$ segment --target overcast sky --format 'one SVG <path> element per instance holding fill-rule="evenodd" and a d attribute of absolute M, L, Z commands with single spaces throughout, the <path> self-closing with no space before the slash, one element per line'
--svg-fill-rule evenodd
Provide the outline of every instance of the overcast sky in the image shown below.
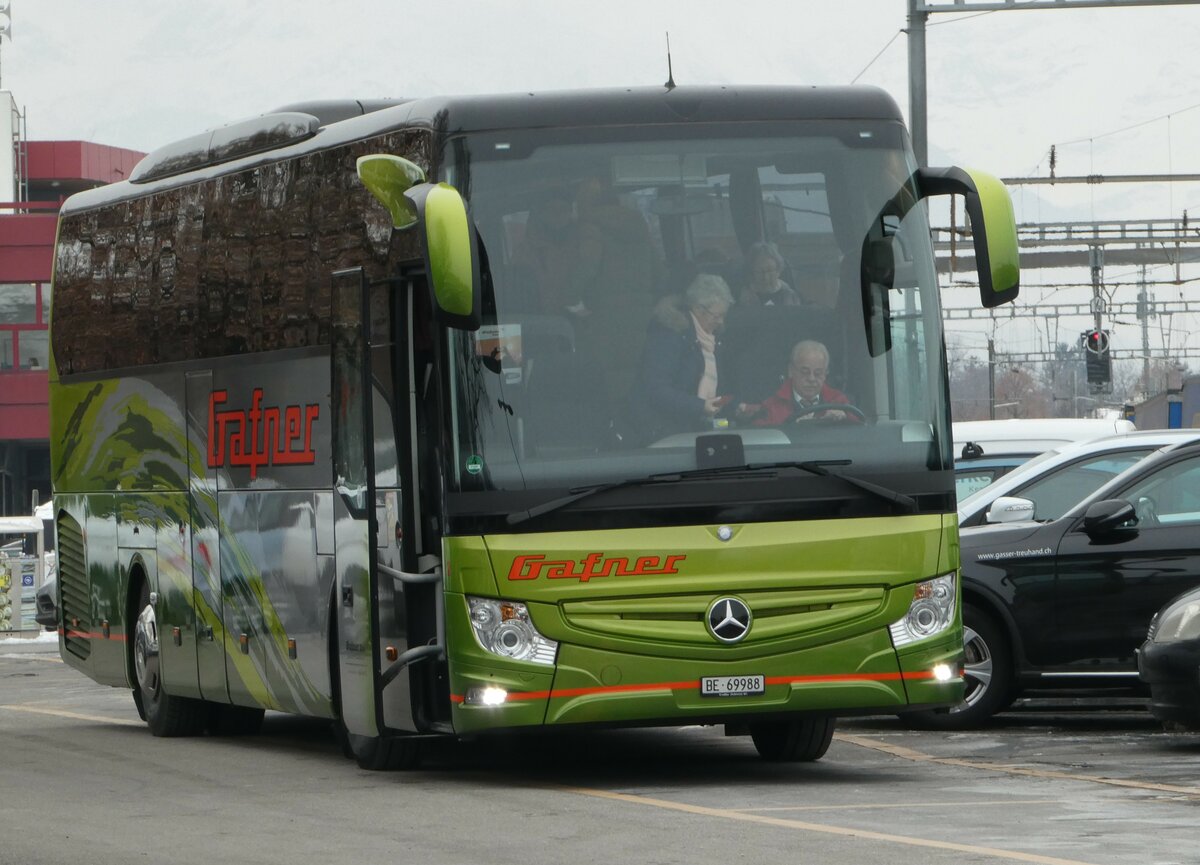
<path fill-rule="evenodd" d="M 621 85 L 659 85 L 666 80 L 665 33 L 670 32 L 675 81 L 685 84 L 870 84 L 887 89 L 908 114 L 906 0 L 748 0 L 734 4 L 698 0 L 608 0 L 604 3 L 534 0 L 462 0 L 440 3 L 374 0 L 12 0 L 13 40 L 0 42 L 0 89 L 13 91 L 32 139 L 80 139 L 146 151 L 208 128 L 304 99 L 393 97 Z M 1074 9 L 931 15 L 927 38 L 930 162 L 969 165 L 1003 177 L 1048 175 L 1050 145 L 1058 145 L 1058 175 L 1200 171 L 1200 87 L 1195 58 L 1200 42 L 1200 5 L 1116 9 Z M 1018 221 L 1062 219 L 1166 219 L 1189 211 L 1200 220 L 1200 185 L 1108 186 L 1014 187 Z M 1015 351 L 1042 350 L 1050 336 L 1041 328 L 1011 324 L 989 326 Z M 1025 274 L 1025 298 L 1060 297 L 1064 271 Z M 1192 323 L 1173 322 L 1154 344 L 1181 344 Z M 1185 296 L 1190 287 L 1161 286 L 1161 298 Z"/>

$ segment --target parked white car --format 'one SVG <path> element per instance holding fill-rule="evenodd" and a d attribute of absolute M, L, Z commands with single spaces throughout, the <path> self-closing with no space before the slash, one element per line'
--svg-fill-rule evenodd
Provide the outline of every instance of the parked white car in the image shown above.
<path fill-rule="evenodd" d="M 1057 519 L 1109 480 L 1161 447 L 1200 438 L 1200 430 L 1176 430 L 1136 431 L 1089 441 L 1068 443 L 1051 449 L 1025 462 L 992 483 L 959 501 L 958 516 L 960 527 L 1012 521 Z"/>
<path fill-rule="evenodd" d="M 992 483 L 1028 460 L 1051 449 L 1071 443 L 1134 432 L 1136 428 L 1131 420 L 1115 419 L 1015 419 L 959 422 L 953 423 L 953 434 L 957 497 L 959 501 Z"/>

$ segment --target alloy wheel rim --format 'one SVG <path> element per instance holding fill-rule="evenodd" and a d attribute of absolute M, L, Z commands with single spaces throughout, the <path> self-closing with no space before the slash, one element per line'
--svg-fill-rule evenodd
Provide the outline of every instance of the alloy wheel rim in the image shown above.
<path fill-rule="evenodd" d="M 151 697 L 157 693 L 159 685 L 159 649 L 157 625 L 153 607 L 148 604 L 142 611 L 138 618 L 135 630 L 134 655 L 135 669 L 138 683 L 143 693 Z"/>
<path fill-rule="evenodd" d="M 963 702 L 951 711 L 963 711 L 977 705 L 991 685 L 994 672 L 993 665 L 993 657 L 989 646 L 979 633 L 968 626 L 964 625 L 965 682 L 966 686 Z"/>

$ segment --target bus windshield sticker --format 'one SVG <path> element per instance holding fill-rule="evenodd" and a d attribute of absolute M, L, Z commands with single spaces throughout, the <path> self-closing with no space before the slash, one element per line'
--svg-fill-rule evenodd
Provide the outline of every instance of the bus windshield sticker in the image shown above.
<path fill-rule="evenodd" d="M 505 384 L 517 384 L 521 382 L 523 355 L 520 323 L 481 326 L 475 337 L 477 354 L 482 358 L 485 366 L 491 371 L 503 375 Z"/>

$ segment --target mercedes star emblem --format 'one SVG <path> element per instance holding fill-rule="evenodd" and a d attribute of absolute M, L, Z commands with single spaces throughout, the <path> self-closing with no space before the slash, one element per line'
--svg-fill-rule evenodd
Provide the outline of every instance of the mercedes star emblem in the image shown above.
<path fill-rule="evenodd" d="M 737 643 L 745 637 L 751 626 L 752 616 L 748 606 L 738 598 L 724 597 L 715 601 L 709 608 L 707 614 L 708 628 L 715 638 L 725 643 Z"/>

